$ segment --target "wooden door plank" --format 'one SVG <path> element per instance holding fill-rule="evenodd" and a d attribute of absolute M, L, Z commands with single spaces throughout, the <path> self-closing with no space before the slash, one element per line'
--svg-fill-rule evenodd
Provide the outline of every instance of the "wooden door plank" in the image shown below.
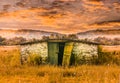
<path fill-rule="evenodd" d="M 49 42 L 48 45 L 48 55 L 50 64 L 55 65 L 59 64 L 58 63 L 58 55 L 59 49 L 59 45 L 60 44 L 56 43 Z"/>
<path fill-rule="evenodd" d="M 62 65 L 65 66 L 69 66 L 70 62 L 71 52 L 72 54 L 73 44 L 75 43 L 72 42 L 69 42 L 65 43 L 65 45 L 64 52 Z"/>

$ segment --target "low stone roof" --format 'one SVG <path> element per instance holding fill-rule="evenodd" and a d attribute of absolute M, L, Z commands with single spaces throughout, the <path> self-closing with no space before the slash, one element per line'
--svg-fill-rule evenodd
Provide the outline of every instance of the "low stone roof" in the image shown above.
<path fill-rule="evenodd" d="M 62 39 L 50 39 L 48 40 L 43 40 L 32 42 L 27 42 L 19 44 L 21 45 L 26 45 L 39 43 L 46 42 L 77 42 L 84 43 L 88 44 L 99 45 L 99 43 L 92 42 L 88 42 L 87 40 L 87 42 L 79 40 L 74 40 Z"/>

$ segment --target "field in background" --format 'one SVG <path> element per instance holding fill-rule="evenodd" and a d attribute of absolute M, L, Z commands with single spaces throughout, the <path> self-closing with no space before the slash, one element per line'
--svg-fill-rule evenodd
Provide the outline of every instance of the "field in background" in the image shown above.
<path fill-rule="evenodd" d="M 102 51 L 107 52 L 116 52 L 120 53 L 120 45 L 113 46 L 109 46 L 105 45 L 107 46 L 102 46 Z"/>
<path fill-rule="evenodd" d="M 45 65 L 37 66 L 24 65 L 20 65 L 20 50 L 19 46 L 6 46 L 8 47 L 1 46 L 0 49 L 0 83 L 120 83 L 120 67 L 116 65 L 98 65 L 100 66 L 94 65 L 82 65 L 70 67 L 64 68 L 66 67 L 61 67 Z"/>
<path fill-rule="evenodd" d="M 0 66 L 16 66 L 20 65 L 20 47 L 18 46 L 0 46 Z"/>
<path fill-rule="evenodd" d="M 98 60 L 100 64 L 113 64 L 120 65 L 120 45 L 116 45 L 118 46 L 99 46 L 98 49 L 99 47 L 98 52 L 99 53 L 98 56 L 99 54 Z"/>

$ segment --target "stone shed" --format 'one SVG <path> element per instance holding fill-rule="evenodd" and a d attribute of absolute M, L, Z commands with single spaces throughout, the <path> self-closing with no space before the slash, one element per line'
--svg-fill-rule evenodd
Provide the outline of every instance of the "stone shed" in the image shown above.
<path fill-rule="evenodd" d="M 50 40 L 46 42 L 42 42 L 30 44 L 25 44 L 21 45 L 21 60 L 22 64 L 29 62 L 29 59 L 32 57 L 38 56 L 42 58 L 40 59 L 42 64 L 60 65 L 64 65 L 65 66 L 85 63 L 90 63 L 90 61 L 94 58 L 98 57 L 98 46 L 94 44 L 90 44 L 89 42 L 89 44 L 81 42 L 72 41 L 60 40 Z"/>

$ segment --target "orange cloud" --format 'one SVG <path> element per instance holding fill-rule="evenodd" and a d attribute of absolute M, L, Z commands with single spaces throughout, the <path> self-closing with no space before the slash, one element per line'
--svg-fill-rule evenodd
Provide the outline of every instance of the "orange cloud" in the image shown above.
<path fill-rule="evenodd" d="M 44 8 L 42 7 L 38 8 L 34 8 L 28 9 L 29 8 L 23 9 L 21 9 L 17 11 L 12 11 L 4 13 L 1 13 L 0 18 L 0 27 L 2 28 L 21 29 L 21 28 L 26 29 L 36 29 L 41 30 L 58 32 L 63 33 L 67 33 L 65 34 L 72 33 L 82 32 L 84 31 L 96 29 L 105 29 L 118 28 L 120 27 L 120 23 L 118 22 L 111 22 L 109 21 L 119 20 L 120 16 L 120 8 L 119 3 L 112 3 L 108 2 L 106 5 L 106 2 L 98 1 L 100 2 L 85 0 L 82 0 L 74 2 L 65 1 L 67 2 L 57 3 L 57 7 L 56 5 L 46 4 Z M 109 23 L 98 24 L 98 23 L 107 22 Z M 109 5 L 110 4 L 112 5 Z"/>

